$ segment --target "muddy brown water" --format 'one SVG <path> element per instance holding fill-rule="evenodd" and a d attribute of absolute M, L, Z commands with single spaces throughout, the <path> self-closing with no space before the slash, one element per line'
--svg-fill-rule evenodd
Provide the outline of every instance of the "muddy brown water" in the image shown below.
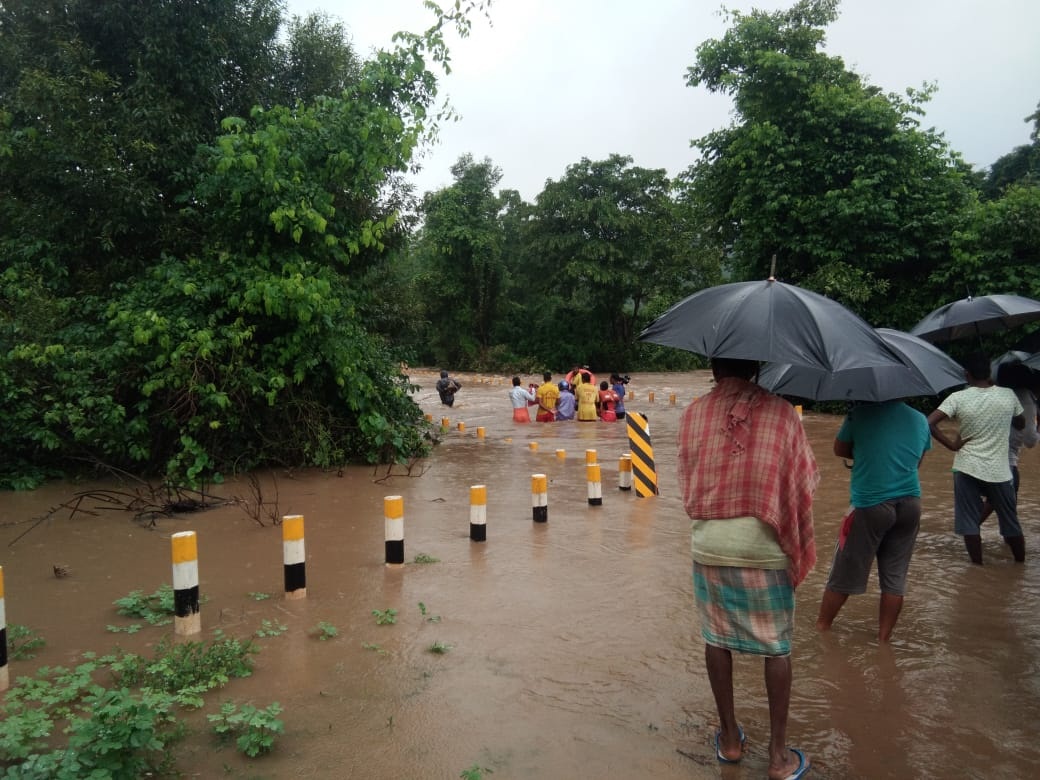
<path fill-rule="evenodd" d="M 262 474 L 264 494 L 280 513 L 306 516 L 307 599 L 283 600 L 280 528 L 258 526 L 239 505 L 140 526 L 120 512 L 102 511 L 92 517 L 58 512 L 27 533 L 29 522 L 83 490 L 114 485 L 52 484 L 34 493 L 0 494 L 0 565 L 4 566 L 8 622 L 29 625 L 48 641 L 35 660 L 11 663 L 12 679 L 41 665 L 74 664 L 84 651 L 146 650 L 171 630 L 149 627 L 132 636 L 107 632 L 106 624 L 124 624 L 111 602 L 135 589 L 152 590 L 171 579 L 169 536 L 184 529 L 198 532 L 203 638 L 216 629 L 249 637 L 265 619 L 288 627 L 280 636 L 261 639 L 255 674 L 210 694 L 205 710 L 190 717 L 193 733 L 177 748 L 179 768 L 189 777 L 454 778 L 475 765 L 492 778 L 764 778 L 768 721 L 760 659 L 735 657 L 738 715 L 749 737 L 750 750 L 741 766 L 719 767 L 709 746 L 716 721 L 692 597 L 688 526 L 675 485 L 675 434 L 682 407 L 710 388 L 707 372 L 634 375 L 628 407 L 649 415 L 661 495 L 648 499 L 618 490 L 617 460 L 628 448 L 624 424 L 573 423 L 517 425 L 511 421 L 507 377 L 466 374 L 454 409 L 439 405 L 431 371 L 413 371 L 418 401 L 438 425 L 447 416 L 450 426 L 432 457 L 410 471 L 353 467 L 342 473 Z M 830 449 L 840 418 L 807 412 L 804 421 L 824 475 L 814 504 L 820 564 L 799 590 L 789 742 L 810 755 L 816 778 L 1013 778 L 1034 776 L 1040 763 L 1040 620 L 1040 566 L 1035 555 L 1015 566 L 991 523 L 984 530 L 986 566 L 972 568 L 952 527 L 951 453 L 933 448 L 922 465 L 924 514 L 905 607 L 890 647 L 876 642 L 877 585 L 849 601 L 830 635 L 817 635 L 814 622 L 839 521 L 848 500 L 848 473 Z M 286 732 L 268 757 L 252 761 L 212 741 L 202 717 L 226 700 L 283 705 Z M 1021 516 L 1032 551 L 1040 544 L 1040 477 L 1035 449 L 1022 455 Z M 385 566 L 383 498 L 404 496 L 406 566 Z M 469 486 L 487 485 L 487 542 L 469 541 Z M 596 449 L 602 468 L 602 506 L 588 506 L 585 450 Z M 532 523 L 530 475 L 548 475 L 548 523 Z M 320 642 L 311 633 L 320 620 L 337 626 L 338 637 Z M 246 482 L 232 481 L 218 488 L 222 496 L 250 496 Z M 396 625 L 377 625 L 372 610 L 398 609 Z M 54 564 L 69 566 L 69 577 L 54 578 Z M 451 646 L 445 655 L 429 652 L 435 642 Z M 274 598 L 256 602 L 250 592 L 272 593 Z M 414 563 L 420 552 L 440 562 Z"/>

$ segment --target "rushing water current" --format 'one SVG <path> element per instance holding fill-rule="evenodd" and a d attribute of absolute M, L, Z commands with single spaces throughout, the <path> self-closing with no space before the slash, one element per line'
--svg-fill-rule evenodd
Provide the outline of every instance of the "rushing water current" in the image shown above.
<path fill-rule="evenodd" d="M 249 510 L 257 494 L 244 477 L 216 487 L 217 495 L 244 501 L 142 525 L 97 499 L 84 501 L 75 516 L 61 506 L 83 491 L 134 491 L 133 484 L 52 484 L 32 493 L 0 494 L 0 563 L 5 571 L 7 622 L 28 625 L 48 642 L 33 661 L 11 661 L 11 680 L 42 665 L 74 664 L 84 651 L 146 650 L 172 631 L 151 626 L 132 636 L 108 632 L 106 624 L 124 624 L 111 602 L 135 589 L 150 591 L 171 580 L 170 534 L 189 529 L 198 533 L 202 634 L 254 635 L 265 620 L 287 627 L 281 635 L 260 639 L 255 674 L 210 694 L 206 708 L 188 719 L 193 731 L 177 748 L 178 766 L 189 778 L 455 778 L 473 766 L 491 778 L 763 778 L 768 721 L 761 660 L 735 657 L 737 709 L 751 746 L 741 766 L 719 767 L 710 744 L 716 723 L 692 593 L 688 525 L 675 484 L 677 422 L 684 406 L 711 387 L 708 372 L 634 375 L 627 406 L 648 416 L 661 495 L 643 498 L 618 488 L 618 458 L 629 449 L 624 423 L 513 423 L 506 377 L 463 374 L 455 408 L 442 407 L 434 390 L 435 371 L 413 371 L 417 400 L 443 432 L 432 457 L 409 468 L 350 467 L 340 472 L 259 473 L 263 512 Z M 1030 554 L 1025 565 L 1014 565 L 992 522 L 983 527 L 985 566 L 970 566 L 959 538 L 952 534 L 951 454 L 936 444 L 921 466 L 924 512 L 903 612 L 890 646 L 876 642 L 877 582 L 873 575 L 866 595 L 850 598 L 829 635 L 816 634 L 814 623 L 840 519 L 848 503 L 848 471 L 830 449 L 841 418 L 808 412 L 803 419 L 823 473 L 814 508 L 820 564 L 798 591 L 789 739 L 809 755 L 817 778 L 1028 778 L 1040 768 L 1040 558 L 1040 453 L 1022 453 L 1020 511 Z M 283 704 L 286 732 L 271 755 L 254 761 L 212 741 L 203 717 L 227 700 Z M 268 518 L 288 514 L 305 516 L 307 597 L 283 600 L 282 533 Z M 405 566 L 385 565 L 384 497 L 403 496 Z M 486 543 L 470 541 L 470 486 L 487 485 Z M 533 523 L 531 475 L 548 476 L 548 523 Z M 585 466 L 588 449 L 595 449 L 602 474 L 602 506 L 590 505 Z M 336 627 L 338 636 L 322 642 L 314 634 L 322 620 Z M 378 625 L 372 611 L 397 610 L 396 624 Z"/>

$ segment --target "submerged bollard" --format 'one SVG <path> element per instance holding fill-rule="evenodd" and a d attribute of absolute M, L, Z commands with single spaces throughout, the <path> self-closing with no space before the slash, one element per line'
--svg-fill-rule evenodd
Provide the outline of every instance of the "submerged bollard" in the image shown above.
<path fill-rule="evenodd" d="M 430 413 L 426 413 L 424 416 L 425 421 L 428 422 L 432 422 L 434 416 Z"/>
<path fill-rule="evenodd" d="M 387 565 L 404 565 L 404 539 L 403 496 L 386 496 L 384 500 L 385 538 L 385 561 Z"/>
<path fill-rule="evenodd" d="M 545 474 L 534 474 L 531 478 L 532 501 L 533 517 L 533 522 L 547 522 L 548 517 L 547 512 L 547 478 Z"/>
<path fill-rule="evenodd" d="M 648 392 L 648 402 L 650 403 L 654 403 L 655 399 L 655 394 L 653 391 L 649 391 L 651 392 Z"/>
<path fill-rule="evenodd" d="M 482 440 L 485 439 L 486 433 L 485 427 L 481 426 L 476 429 L 477 438 Z"/>
<path fill-rule="evenodd" d="M 803 409 L 802 405 L 795 405 L 795 409 L 799 417 L 799 419 L 802 419 L 803 415 Z"/>
<path fill-rule="evenodd" d="M 441 427 L 443 431 L 447 431 L 450 426 L 450 419 L 447 417 L 441 417 Z"/>
<path fill-rule="evenodd" d="M 676 405 L 677 399 L 676 394 L 672 393 L 669 397 L 669 401 L 670 405 Z"/>
<path fill-rule="evenodd" d="M 5 601 L 3 567 L 0 565 L 0 692 L 7 690 L 9 687 L 9 677 L 8 658 Z"/>
<path fill-rule="evenodd" d="M 632 487 L 632 457 L 628 454 L 624 454 L 619 457 L 618 467 L 619 471 L 619 479 L 618 486 L 620 490 L 629 491 Z"/>
<path fill-rule="evenodd" d="M 587 482 L 588 504 L 591 506 L 598 506 L 602 505 L 601 469 L 599 464 L 587 464 L 586 469 Z"/>
<path fill-rule="evenodd" d="M 561 448 L 557 448 L 555 452 L 557 460 L 566 460 L 566 450 Z"/>
<path fill-rule="evenodd" d="M 196 533 L 192 530 L 173 534 L 171 538 L 173 583 L 174 595 L 174 621 L 175 635 L 186 636 L 201 633 L 201 625 Z"/>
<path fill-rule="evenodd" d="M 475 485 L 470 487 L 470 540 L 476 542 L 486 542 L 486 485 Z"/>
<path fill-rule="evenodd" d="M 457 430 L 460 432 L 465 432 L 466 425 L 464 421 L 459 421 L 457 424 Z"/>
<path fill-rule="evenodd" d="M 306 597 L 305 547 L 304 532 L 304 515 L 287 515 L 282 518 L 283 544 L 283 564 L 285 599 L 298 599 Z"/>
<path fill-rule="evenodd" d="M 585 454 L 585 461 L 587 465 L 598 463 L 598 455 L 596 449 L 586 449 Z"/>
<path fill-rule="evenodd" d="M 529 447 L 530 451 L 535 452 L 538 450 L 538 442 L 536 441 L 531 441 L 533 442 L 529 442 Z"/>

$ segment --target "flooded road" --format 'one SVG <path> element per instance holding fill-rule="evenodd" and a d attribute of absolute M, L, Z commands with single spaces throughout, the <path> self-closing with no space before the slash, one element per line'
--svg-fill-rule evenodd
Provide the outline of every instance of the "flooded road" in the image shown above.
<path fill-rule="evenodd" d="M 0 494 L 0 565 L 4 566 L 8 623 L 28 625 L 48 641 L 33 662 L 11 662 L 11 679 L 43 665 L 73 664 L 84 651 L 139 650 L 157 642 L 170 628 L 146 628 L 133 636 L 106 632 L 106 624 L 124 624 L 111 603 L 135 588 L 150 592 L 170 579 L 170 534 L 188 529 L 198 532 L 203 638 L 214 629 L 249 637 L 267 620 L 287 626 L 280 636 L 260 639 L 255 674 L 209 694 L 206 710 L 189 718 L 195 732 L 177 748 L 178 766 L 188 777 L 309 778 L 454 778 L 475 765 L 494 778 L 764 778 L 768 721 L 761 660 L 735 655 L 736 699 L 750 749 L 741 766 L 719 767 L 709 746 L 716 723 L 692 593 L 688 525 L 675 484 L 677 421 L 684 405 L 710 388 L 708 372 L 633 375 L 627 407 L 648 414 L 661 495 L 646 499 L 618 489 L 618 457 L 629 449 L 624 423 L 514 424 L 507 395 L 508 377 L 459 374 L 463 387 L 452 410 L 438 402 L 433 371 L 413 371 L 417 400 L 436 422 L 450 421 L 432 457 L 410 469 L 353 467 L 341 473 L 260 474 L 269 510 L 306 516 L 307 599 L 283 600 L 281 528 L 258 525 L 241 506 L 232 505 L 142 528 L 122 512 L 103 511 L 92 517 L 59 511 L 30 531 L 28 523 L 82 490 L 108 486 L 57 484 L 29 494 Z M 983 530 L 985 567 L 972 567 L 952 526 L 952 454 L 936 446 L 922 466 L 924 513 L 905 605 L 890 647 L 876 642 L 877 583 L 873 576 L 866 596 L 851 597 L 828 636 L 813 629 L 840 518 L 848 503 L 848 472 L 830 450 L 840 418 L 808 412 L 803 419 L 824 475 L 814 504 L 820 564 L 798 591 L 790 740 L 809 754 L 819 778 L 1013 778 L 1034 776 L 1040 759 L 1036 725 L 1040 720 L 1040 460 L 1035 449 L 1022 453 L 1020 511 L 1029 550 L 1026 564 L 1015 566 L 992 521 Z M 283 704 L 286 732 L 269 756 L 254 761 L 211 741 L 203 717 L 225 701 Z M 385 566 L 383 497 L 404 496 L 405 567 Z M 487 542 L 469 541 L 469 487 L 487 485 Z M 585 450 L 595 449 L 602 468 L 602 506 L 588 505 Z M 548 523 L 532 523 L 531 474 L 548 476 Z M 245 480 L 219 486 L 222 496 L 250 496 Z M 336 638 L 320 642 L 312 633 L 322 620 L 339 629 Z M 372 612 L 397 609 L 396 624 L 378 625 Z M 54 578 L 55 564 L 69 567 L 68 577 Z"/>

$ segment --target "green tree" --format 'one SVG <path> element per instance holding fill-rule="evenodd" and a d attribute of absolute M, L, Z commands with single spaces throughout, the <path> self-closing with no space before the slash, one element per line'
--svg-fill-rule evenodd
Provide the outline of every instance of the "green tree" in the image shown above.
<path fill-rule="evenodd" d="M 537 198 L 523 232 L 528 312 L 533 321 L 530 353 L 551 357 L 554 365 L 568 368 L 576 362 L 605 367 L 630 366 L 635 357 L 635 337 L 653 312 L 717 278 L 712 258 L 690 243 L 685 212 L 673 197 L 672 184 L 664 171 L 636 167 L 630 157 L 615 154 L 602 161 L 583 160 L 568 167 L 560 181 L 549 181 Z"/>
<path fill-rule="evenodd" d="M 970 197 L 964 166 L 935 131 L 921 129 L 917 118 L 933 87 L 907 91 L 906 97 L 885 94 L 845 68 L 842 60 L 821 50 L 825 26 L 837 17 L 837 0 L 802 0 L 784 12 L 729 12 L 731 26 L 721 39 L 707 41 L 698 48 L 696 64 L 688 70 L 687 83 L 733 97 L 736 121 L 694 142 L 703 155 L 688 173 L 697 217 L 705 233 L 719 236 L 737 278 L 765 278 L 773 255 L 778 257 L 778 276 L 843 300 L 877 325 L 910 326 L 933 302 L 925 282 L 950 253 L 950 241 Z"/>
<path fill-rule="evenodd" d="M 431 323 L 429 336 L 435 361 L 444 365 L 476 366 L 486 362 L 503 289 L 504 271 L 502 259 L 503 227 L 501 220 L 503 200 L 494 192 L 503 174 L 488 158 L 476 163 L 470 155 L 464 155 L 450 168 L 455 181 L 452 185 L 427 195 L 423 202 L 424 225 L 418 242 L 418 250 L 425 260 L 421 287 L 425 292 L 426 319 Z"/>
<path fill-rule="evenodd" d="M 1031 143 L 1019 146 L 993 163 L 986 175 L 981 188 L 985 197 L 992 199 L 999 198 L 1006 188 L 1014 184 L 1040 185 L 1040 104 L 1038 110 L 1025 119 L 1034 123 L 1033 129 L 1030 134 Z"/>
<path fill-rule="evenodd" d="M 423 33 L 402 33 L 394 50 L 382 51 L 356 69 L 348 41 L 332 42 L 340 28 L 320 20 L 293 28 L 287 46 L 279 43 L 280 5 L 276 0 L 215 0 L 211 3 L 15 2 L 0 4 L 0 412 L 8 423 L 0 436 L 5 458 L 0 483 L 22 486 L 86 461 L 199 482 L 230 469 L 268 463 L 333 465 L 354 458 L 384 462 L 425 452 L 419 417 L 386 339 L 368 330 L 367 314 L 375 308 L 367 283 L 404 241 L 396 211 L 409 195 L 398 186 L 417 148 L 436 128 L 436 78 L 426 62 L 448 63 L 445 35 L 452 26 L 466 34 L 470 2 L 444 13 L 433 3 L 434 24 Z M 291 71 L 302 77 L 291 86 L 277 83 Z"/>

